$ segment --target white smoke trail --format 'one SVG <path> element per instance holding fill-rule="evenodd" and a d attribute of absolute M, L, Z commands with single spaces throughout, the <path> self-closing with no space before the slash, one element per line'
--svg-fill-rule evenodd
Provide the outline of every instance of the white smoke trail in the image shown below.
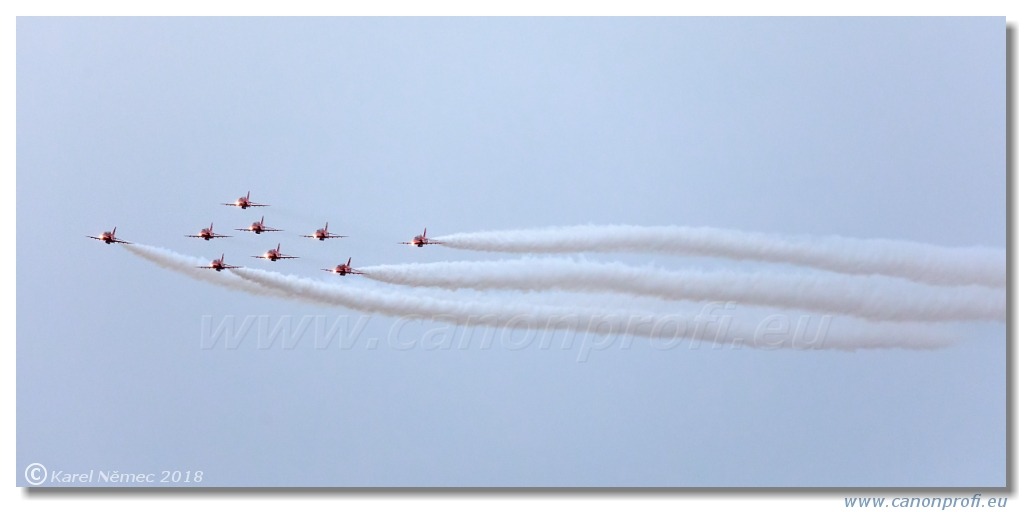
<path fill-rule="evenodd" d="M 764 348 L 823 348 L 843 350 L 874 348 L 935 349 L 952 344 L 958 338 L 945 330 L 939 331 L 908 324 L 892 324 L 842 325 L 843 318 L 834 324 L 828 316 L 822 317 L 819 328 L 810 341 L 806 340 L 808 320 L 803 317 L 793 322 L 777 314 L 763 320 L 757 328 L 748 329 L 732 324 L 730 314 L 719 314 L 714 306 L 690 315 L 613 311 L 591 308 L 521 305 L 506 302 L 460 301 L 385 292 L 370 289 L 341 287 L 307 279 L 254 269 L 239 268 L 224 272 L 195 268 L 207 262 L 155 247 L 136 244 L 124 247 L 132 253 L 165 268 L 202 281 L 257 295 L 291 298 L 314 303 L 340 306 L 359 311 L 406 317 L 412 316 L 464 326 L 490 326 L 508 329 L 548 329 L 592 333 L 605 336 L 622 335 L 676 339 L 686 338 L 728 346 L 743 345 Z"/>
<path fill-rule="evenodd" d="M 283 297 L 282 293 L 274 289 L 261 286 L 253 282 L 245 280 L 227 271 L 217 271 L 196 267 L 209 265 L 210 261 L 184 255 L 165 249 L 136 243 L 121 246 L 133 254 L 149 261 L 163 268 L 174 271 L 194 279 L 219 285 L 235 290 L 257 295 Z"/>
<path fill-rule="evenodd" d="M 477 262 L 472 261 L 373 266 L 360 268 L 367 278 L 394 284 L 452 289 L 468 288 L 477 290 L 502 289 L 529 291 L 560 290 L 578 292 L 613 292 L 675 300 L 735 301 L 740 303 L 850 315 L 868 319 L 894 321 L 957 321 L 984 320 L 1005 321 L 1005 292 L 979 286 L 937 287 L 877 276 L 846 276 L 831 274 L 800 274 L 744 273 L 724 271 L 668 271 L 650 267 L 634 267 L 619 263 L 601 263 L 551 258 Z"/>
<path fill-rule="evenodd" d="M 434 239 L 452 248 L 482 251 L 521 253 L 565 253 L 586 251 L 605 252 L 656 252 L 784 263 L 807 266 L 848 274 L 880 274 L 940 285 L 977 285 L 1006 288 L 1005 250 L 979 247 L 962 248 L 937 246 L 914 242 L 882 239 L 857 239 L 834 236 L 824 237 L 786 236 L 702 227 L 650 227 L 616 225 L 612 226 L 579 226 L 452 234 Z"/>
<path fill-rule="evenodd" d="M 458 325 L 526 329 L 559 329 L 607 335 L 625 335 L 655 338 L 688 338 L 715 343 L 733 343 L 754 346 L 764 346 L 763 329 L 736 329 L 727 322 L 725 334 L 721 329 L 707 329 L 708 324 L 721 321 L 729 315 L 709 314 L 707 305 L 697 315 L 671 315 L 588 308 L 545 306 L 508 302 L 460 301 L 386 292 L 357 287 L 330 285 L 322 282 L 255 269 L 242 268 L 231 271 L 242 278 L 282 292 L 295 299 L 321 304 L 339 306 L 359 311 L 396 316 L 416 316 Z M 955 337 L 947 332 L 902 324 L 887 324 L 875 323 L 852 329 L 828 330 L 818 347 L 845 350 L 876 348 L 932 349 L 948 345 L 955 341 Z M 793 331 L 781 336 L 793 335 L 792 346 L 798 345 L 803 334 Z"/>

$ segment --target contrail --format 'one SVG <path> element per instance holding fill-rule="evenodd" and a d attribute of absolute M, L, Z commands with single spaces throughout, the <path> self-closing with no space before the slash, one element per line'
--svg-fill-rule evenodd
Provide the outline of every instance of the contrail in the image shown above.
<path fill-rule="evenodd" d="M 333 285 L 308 279 L 255 269 L 242 268 L 231 271 L 244 279 L 280 291 L 297 300 L 343 307 L 354 310 L 396 316 L 416 316 L 458 325 L 532 329 L 562 329 L 606 335 L 627 335 L 654 338 L 688 338 L 715 343 L 735 343 L 758 347 L 764 344 L 762 328 L 738 331 L 726 321 L 726 334 L 719 328 L 707 328 L 709 324 L 722 321 L 729 315 L 709 314 L 707 306 L 697 315 L 672 315 L 587 308 L 549 306 L 510 302 L 457 301 L 416 295 L 385 292 L 364 288 Z M 857 329 L 829 330 L 827 322 L 822 322 L 825 327 L 820 347 L 844 350 L 875 348 L 933 349 L 952 344 L 956 338 L 947 332 L 902 324 L 870 324 Z M 793 331 L 781 336 L 792 336 L 792 346 L 799 344 L 805 333 Z"/>
<path fill-rule="evenodd" d="M 835 236 L 820 237 L 775 235 L 704 227 L 653 227 L 615 225 L 611 226 L 578 226 L 452 234 L 439 237 L 435 240 L 453 248 L 482 251 L 520 253 L 619 252 L 655 252 L 773 262 L 807 266 L 841 273 L 866 275 L 879 274 L 939 285 L 979 285 L 998 288 L 1006 288 L 1005 250 L 979 247 L 944 247 L 908 241 L 877 239 L 858 239 Z"/>
<path fill-rule="evenodd" d="M 235 275 L 225 271 L 218 272 L 211 269 L 196 268 L 200 266 L 209 265 L 210 261 L 180 254 L 169 250 L 137 243 L 129 245 L 121 245 L 124 249 L 163 268 L 183 274 L 194 279 L 219 285 L 235 290 L 257 295 L 283 297 L 283 294 L 276 290 L 261 286 L 253 282 L 242 279 Z"/>
<path fill-rule="evenodd" d="M 817 273 L 811 274 L 744 273 L 725 271 L 668 271 L 650 267 L 634 267 L 619 263 L 602 263 L 551 258 L 477 262 L 472 261 L 372 266 L 359 269 L 370 279 L 395 284 L 456 289 L 466 288 L 479 290 L 502 289 L 525 291 L 559 290 L 577 292 L 614 292 L 672 300 L 735 301 L 739 303 L 849 315 L 874 320 L 897 321 L 963 321 L 978 320 L 1005 321 L 1005 292 L 979 286 L 938 287 L 878 276 L 850 276 Z"/>

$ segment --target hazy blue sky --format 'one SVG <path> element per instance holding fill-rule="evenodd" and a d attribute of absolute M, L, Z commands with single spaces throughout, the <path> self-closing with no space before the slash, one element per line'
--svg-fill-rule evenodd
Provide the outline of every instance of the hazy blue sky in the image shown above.
<path fill-rule="evenodd" d="M 353 256 L 353 265 L 501 258 L 497 255 L 395 245 L 427 227 L 431 234 L 592 223 L 707 226 L 777 233 L 903 239 L 943 245 L 1005 247 L 1005 20 L 1001 18 L 734 18 L 397 18 L 393 19 L 19 18 L 17 26 L 17 475 L 33 462 L 55 471 L 204 471 L 203 486 L 1003 486 L 1006 474 L 1005 324 L 951 324 L 965 339 L 954 347 L 930 352 L 887 350 L 857 352 L 690 348 L 688 341 L 666 351 L 638 338 L 629 350 L 603 350 L 578 363 L 582 334 L 570 350 L 480 345 L 491 332 L 473 329 L 465 351 L 394 346 L 453 330 L 443 324 L 370 316 L 350 348 L 317 348 L 312 330 L 291 349 L 260 346 L 259 327 L 306 316 L 357 325 L 361 313 L 244 294 L 183 277 L 87 237 L 116 226 L 122 238 L 208 259 L 226 253 L 228 261 L 370 289 L 393 289 L 354 277 L 338 278 L 319 271 Z M 605 254 L 587 258 L 674 267 L 759 268 L 768 266 L 655 255 Z M 596 296 L 504 294 L 443 294 L 519 301 L 594 302 L 660 307 L 651 301 Z M 203 344 L 209 323 L 256 321 L 234 349 Z M 278 243 L 302 259 L 271 263 L 248 258 Z M 350 238 L 321 242 L 299 238 L 326 222 Z M 182 237 L 212 223 L 235 238 L 208 242 Z M 249 191 L 269 208 L 242 210 L 219 206 Z M 233 232 L 262 216 L 283 234 Z M 516 332 L 504 336 L 565 336 Z"/>

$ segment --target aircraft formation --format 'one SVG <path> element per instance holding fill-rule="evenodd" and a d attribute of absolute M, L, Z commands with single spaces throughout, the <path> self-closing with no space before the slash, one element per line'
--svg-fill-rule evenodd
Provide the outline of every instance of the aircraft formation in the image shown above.
<path fill-rule="evenodd" d="M 281 242 L 276 247 L 269 249 L 262 254 L 250 256 L 254 258 L 265 259 L 272 262 L 284 259 L 297 259 L 298 257 L 285 254 L 281 252 Z M 261 216 L 260 220 L 252 223 L 247 227 L 234 229 L 238 231 L 246 231 L 258 235 L 264 232 L 280 232 L 284 230 L 269 227 L 264 224 L 265 216 Z M 316 230 L 311 234 L 301 236 L 322 241 L 328 239 L 344 238 L 348 236 L 329 232 L 329 223 L 325 222 L 324 227 Z M 215 238 L 228 238 L 232 236 L 215 233 L 212 221 L 209 227 L 204 227 L 195 234 L 183 235 L 190 238 L 197 238 L 209 241 Z M 251 202 L 249 190 L 246 195 L 230 203 L 220 203 L 225 206 L 237 207 L 244 210 L 253 207 L 269 207 L 269 204 Z M 346 263 L 339 264 L 331 269 L 320 269 L 341 276 L 364 273 L 351 267 L 352 258 L 350 256 Z M 116 237 L 116 226 L 110 231 L 106 231 L 97 236 L 86 235 L 107 244 L 115 243 L 128 244 L 133 243 Z M 425 245 L 442 244 L 427 237 L 427 231 L 425 227 L 423 233 L 413 236 L 411 240 L 397 243 L 421 247 Z M 196 268 L 211 269 L 219 272 L 224 269 L 241 268 L 241 266 L 225 264 L 225 253 L 221 257 L 211 261 L 209 265 L 200 266 Z"/>

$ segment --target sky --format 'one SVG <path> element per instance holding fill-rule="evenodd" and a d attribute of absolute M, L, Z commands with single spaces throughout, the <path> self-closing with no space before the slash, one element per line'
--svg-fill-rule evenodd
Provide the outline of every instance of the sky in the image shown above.
<path fill-rule="evenodd" d="M 904 240 L 950 247 L 1006 248 L 1005 22 L 1004 18 L 18 18 L 17 28 L 17 485 L 27 485 L 23 469 L 37 462 L 52 472 L 201 473 L 205 486 L 452 487 L 999 487 L 1006 484 L 1006 325 L 994 321 L 937 324 L 959 341 L 942 350 L 773 350 L 623 337 L 604 350 L 583 351 L 601 340 L 598 334 L 459 326 L 245 293 L 161 268 L 120 247 L 85 238 L 117 226 L 118 237 L 207 261 L 224 253 L 228 263 L 282 272 L 365 293 L 398 293 L 412 302 L 437 298 L 524 304 L 675 311 L 679 303 L 607 294 L 449 291 L 404 287 L 320 272 L 353 256 L 353 266 L 521 258 L 512 255 L 396 245 L 427 228 L 429 235 L 570 225 L 703 226 L 747 232 Z M 659 253 L 569 255 L 589 261 L 736 271 L 807 272 L 790 266 Z M 272 263 L 249 258 L 278 244 L 299 259 Z M 269 207 L 243 210 L 220 205 L 248 192 Z M 184 237 L 210 224 L 233 238 L 208 242 Z M 325 223 L 348 238 L 320 242 L 302 237 Z M 316 326 L 340 326 L 354 335 L 325 344 Z M 262 216 L 282 233 L 234 232 Z M 304 321 L 313 326 L 289 341 L 271 333 Z M 235 338 L 216 338 L 217 326 L 240 330 Z M 745 316 L 776 314 L 772 309 L 742 308 Z M 465 341 L 466 348 L 435 346 L 446 338 Z"/>

